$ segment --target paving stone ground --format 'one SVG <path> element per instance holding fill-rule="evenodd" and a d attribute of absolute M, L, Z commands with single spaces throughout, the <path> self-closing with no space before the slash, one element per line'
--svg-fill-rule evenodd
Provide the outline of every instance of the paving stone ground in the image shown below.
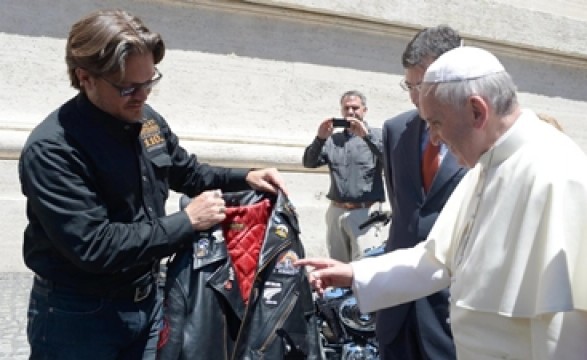
<path fill-rule="evenodd" d="M 0 359 L 21 360 L 28 359 L 29 353 L 29 348 L 26 337 L 26 331 L 28 299 L 32 281 L 32 273 L 0 273 Z"/>

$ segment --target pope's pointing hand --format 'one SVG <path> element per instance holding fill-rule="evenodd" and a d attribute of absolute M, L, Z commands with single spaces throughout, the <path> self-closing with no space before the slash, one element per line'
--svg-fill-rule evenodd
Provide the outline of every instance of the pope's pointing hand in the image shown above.
<path fill-rule="evenodd" d="M 352 285 L 353 275 L 352 265 L 328 258 L 308 258 L 306 259 L 300 259 L 293 264 L 296 266 L 308 266 L 313 268 L 309 273 L 309 279 L 312 286 L 321 295 L 323 294 L 324 290 L 330 287 L 349 287 Z"/>

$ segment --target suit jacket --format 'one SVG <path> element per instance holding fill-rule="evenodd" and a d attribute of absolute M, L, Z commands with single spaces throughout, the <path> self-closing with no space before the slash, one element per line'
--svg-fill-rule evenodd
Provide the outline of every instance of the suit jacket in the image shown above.
<path fill-rule="evenodd" d="M 386 121 L 383 128 L 384 166 L 388 196 L 391 202 L 392 220 L 385 252 L 401 248 L 412 247 L 426 238 L 443 206 L 467 170 L 459 165 L 454 155 L 447 151 L 428 194 L 424 193 L 420 168 L 421 160 L 421 136 L 425 123 L 419 116 L 417 110 L 406 112 Z M 440 341 L 451 343 L 450 326 L 447 320 L 449 316 L 448 289 L 415 301 L 379 311 L 377 315 L 377 332 L 379 341 L 384 344 L 391 343 L 408 321 L 417 321 L 417 327 L 424 342 L 431 337 L 441 337 Z M 416 320 L 406 317 L 411 307 L 415 307 Z"/>

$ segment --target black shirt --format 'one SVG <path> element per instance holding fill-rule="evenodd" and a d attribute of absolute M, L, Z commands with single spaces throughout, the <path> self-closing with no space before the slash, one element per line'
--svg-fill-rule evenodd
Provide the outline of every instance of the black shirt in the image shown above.
<path fill-rule="evenodd" d="M 27 215 L 29 222 L 24 234 L 24 259 L 27 266 L 42 277 L 64 285 L 94 291 L 120 288 L 130 284 L 149 271 L 160 259 L 173 253 L 192 237 L 193 231 L 186 212 L 165 215 L 165 205 L 170 189 L 192 196 L 213 188 L 234 191 L 248 188 L 245 179 L 247 170 L 226 169 L 199 163 L 195 155 L 190 155 L 178 144 L 178 139 L 163 118 L 150 107 L 145 105 L 142 122 L 128 123 L 113 117 L 94 106 L 84 94 L 79 94 L 50 115 L 32 131 L 23 149 L 19 163 L 19 170 L 22 192 L 27 198 Z"/>

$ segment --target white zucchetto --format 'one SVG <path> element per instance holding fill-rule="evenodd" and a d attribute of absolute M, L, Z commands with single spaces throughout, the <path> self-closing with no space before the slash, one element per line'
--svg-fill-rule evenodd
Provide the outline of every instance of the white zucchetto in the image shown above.
<path fill-rule="evenodd" d="M 443 54 L 428 67 L 423 79 L 423 83 L 442 83 L 474 79 L 493 74 L 506 71 L 504 67 L 501 63 L 492 53 L 480 48 L 467 46 L 463 46 L 451 50 Z"/>

